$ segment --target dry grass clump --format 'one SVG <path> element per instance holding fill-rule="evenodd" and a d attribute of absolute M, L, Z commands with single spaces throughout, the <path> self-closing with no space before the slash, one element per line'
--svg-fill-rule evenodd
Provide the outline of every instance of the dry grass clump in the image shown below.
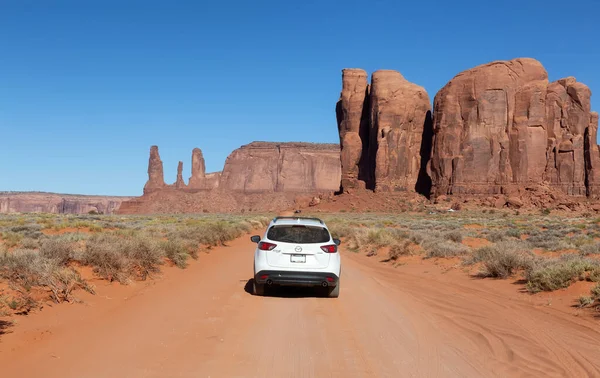
<path fill-rule="evenodd" d="M 434 240 L 426 241 L 421 244 L 424 249 L 426 253 L 426 257 L 430 258 L 434 257 L 443 258 L 462 256 L 468 254 L 470 250 L 470 248 L 462 244 L 450 241 L 435 239 Z"/>
<path fill-rule="evenodd" d="M 11 252 L 3 252 L 0 256 L 0 277 L 8 281 L 12 289 L 22 294 L 21 301 L 30 302 L 29 292 L 36 287 L 41 287 L 48 288 L 51 293 L 51 298 L 57 303 L 73 300 L 72 293 L 74 289 L 80 288 L 93 293 L 93 288 L 84 281 L 76 270 L 63 265 L 59 259 L 47 257 L 36 251 L 28 250 L 15 250 Z M 24 304 L 18 305 L 16 304 L 10 308 L 22 307 Z"/>
<path fill-rule="evenodd" d="M 590 295 L 583 295 L 579 297 L 579 305 L 578 305 L 580 308 L 592 306 L 599 302 L 600 305 L 600 283 L 597 283 L 590 291 Z"/>
<path fill-rule="evenodd" d="M 457 243 L 461 243 L 463 239 L 463 236 L 461 232 L 457 230 L 453 230 L 455 231 L 450 231 L 445 233 L 444 236 L 444 238 L 453 242 Z"/>
<path fill-rule="evenodd" d="M 194 245 L 187 244 L 181 240 L 175 239 L 163 241 L 160 246 L 163 250 L 167 258 L 173 262 L 176 266 L 180 268 L 184 268 L 188 265 L 187 261 L 189 257 L 196 259 L 198 258 L 198 249 L 193 246 Z"/>
<path fill-rule="evenodd" d="M 394 261 L 395 261 L 401 256 L 407 256 L 412 254 L 411 250 L 410 249 L 411 244 L 410 240 L 405 240 L 401 241 L 394 244 L 390 247 L 388 255 L 389 260 Z"/>
<path fill-rule="evenodd" d="M 596 242 L 595 243 L 585 244 L 579 247 L 580 254 L 584 256 L 600 254 L 600 243 Z"/>
<path fill-rule="evenodd" d="M 530 253 L 526 252 L 525 243 L 514 241 L 504 241 L 490 246 L 486 246 L 476 249 L 473 253 L 465 262 L 467 264 L 481 263 L 482 267 L 480 275 L 486 277 L 506 278 L 511 276 L 518 270 L 530 268 L 533 262 L 533 257 Z"/>
<path fill-rule="evenodd" d="M 55 260 L 61 265 L 65 265 L 73 258 L 74 248 L 73 244 L 69 241 L 62 238 L 48 238 L 50 239 L 43 240 L 39 248 L 40 255 L 46 258 Z"/>
<path fill-rule="evenodd" d="M 600 281 L 600 262 L 577 255 L 564 255 L 559 258 L 549 259 L 538 259 L 527 272 L 526 276 L 527 284 L 527 288 L 530 292 L 551 291 L 568 287 L 573 281 L 577 280 Z"/>
<path fill-rule="evenodd" d="M 97 274 L 110 281 L 118 281 L 125 284 L 132 276 L 144 280 L 150 275 L 159 271 L 158 266 L 163 263 L 164 252 L 156 241 L 138 236 L 130 239 L 126 239 L 113 234 L 99 234 L 93 236 L 87 240 L 84 252 L 81 258 L 84 264 L 92 266 Z"/>

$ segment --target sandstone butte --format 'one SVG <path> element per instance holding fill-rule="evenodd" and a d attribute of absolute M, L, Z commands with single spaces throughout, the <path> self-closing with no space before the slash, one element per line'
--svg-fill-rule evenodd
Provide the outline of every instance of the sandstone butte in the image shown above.
<path fill-rule="evenodd" d="M 433 186 L 432 195 L 463 194 L 517 193 L 521 187 L 543 183 L 562 193 L 575 196 L 596 196 L 598 191 L 600 157 L 596 139 L 599 115 L 590 111 L 591 90 L 571 77 L 549 83 L 547 73 L 541 63 L 533 59 L 523 59 L 493 62 L 460 73 L 438 92 L 434 101 L 434 132 L 429 170 Z"/>
<path fill-rule="evenodd" d="M 254 142 L 233 151 L 227 158 L 222 172 L 205 173 L 205 163 L 201 149 L 195 148 L 192 153 L 192 175 L 187 186 L 182 177 L 183 162 L 179 162 L 176 184 L 168 185 L 164 183 L 163 164 L 156 145 L 151 147 L 148 168 L 149 178 L 144 188 L 144 194 L 166 190 L 179 190 L 193 192 L 210 190 L 235 191 L 246 193 L 293 192 L 301 193 L 339 190 L 340 174 L 339 146 L 334 144 Z"/>
<path fill-rule="evenodd" d="M 492 62 L 460 73 L 435 95 L 432 118 L 428 95 L 424 89 L 407 81 L 398 72 L 386 70 L 373 72 L 370 85 L 365 71 L 358 69 L 342 70 L 342 91 L 336 109 L 340 139 L 342 172 L 341 186 L 344 191 L 365 187 L 381 191 L 411 191 L 434 196 L 457 194 L 514 194 L 526 186 L 544 184 L 562 193 L 574 196 L 598 196 L 600 155 L 596 140 L 599 114 L 590 111 L 591 90 L 571 77 L 549 83 L 547 71 L 534 59 L 522 58 L 509 61 Z"/>
<path fill-rule="evenodd" d="M 380 70 L 373 73 L 370 86 L 367 82 L 367 73 L 360 69 L 343 69 L 342 74 L 342 92 L 336 107 L 336 112 L 340 139 L 342 172 L 341 187 L 344 191 L 367 188 L 379 191 L 416 191 L 427 196 L 431 185 L 425 171 L 430 154 L 431 136 L 431 106 L 429 97 L 425 89 L 406 80 L 399 72 L 388 70 Z"/>
<path fill-rule="evenodd" d="M 201 193 L 212 202 L 225 197 L 229 209 L 235 209 L 228 203 L 242 195 L 263 194 L 263 201 L 243 199 L 244 206 L 263 206 L 267 203 L 290 204 L 290 197 L 274 197 L 264 203 L 268 193 L 331 193 L 336 192 L 359 193 L 369 189 L 377 193 L 401 192 L 435 198 L 449 196 L 487 196 L 487 205 L 521 207 L 526 190 L 534 197 L 540 195 L 534 188 L 543 187 L 552 198 L 561 196 L 597 198 L 600 191 L 600 152 L 597 143 L 598 114 L 590 110 L 591 89 L 571 77 L 552 82 L 541 63 L 533 59 L 522 58 L 509 61 L 498 61 L 482 65 L 458 74 L 436 94 L 432 111 L 429 97 L 425 89 L 407 80 L 397 71 L 377 70 L 370 76 L 362 69 L 342 69 L 342 90 L 335 108 L 340 144 L 275 143 L 255 142 L 235 150 L 227 159 L 222 172 L 206 174 L 202 151 L 195 149 L 192 155 L 192 176 L 187 185 L 182 181 L 179 166 L 177 183 L 170 185 L 164 184 L 162 163 L 156 146 L 151 147 L 148 172 L 149 178 L 143 193 Z M 304 201 L 314 206 L 320 202 L 321 196 Z M 184 197 L 179 199 L 192 203 L 200 198 Z M 531 205 L 542 205 L 538 200 L 527 200 Z"/>

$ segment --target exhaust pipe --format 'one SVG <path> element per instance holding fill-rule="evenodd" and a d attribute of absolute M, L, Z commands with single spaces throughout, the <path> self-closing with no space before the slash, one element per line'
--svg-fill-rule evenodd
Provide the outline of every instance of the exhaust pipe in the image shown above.
<path fill-rule="evenodd" d="M 322 282 L 322 287 L 328 287 L 328 283 L 325 281 Z"/>
<path fill-rule="evenodd" d="M 269 279 L 266 281 L 267 285 L 271 286 L 273 283 L 274 282 L 270 279 Z"/>

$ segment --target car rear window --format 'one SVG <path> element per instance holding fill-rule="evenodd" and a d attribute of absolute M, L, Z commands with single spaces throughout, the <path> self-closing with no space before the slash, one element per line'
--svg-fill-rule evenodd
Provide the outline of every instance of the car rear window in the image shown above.
<path fill-rule="evenodd" d="M 280 225 L 278 226 L 272 226 L 267 233 L 267 238 L 274 241 L 293 243 L 322 243 L 330 241 L 330 234 L 326 228 L 320 227 L 300 225 Z"/>

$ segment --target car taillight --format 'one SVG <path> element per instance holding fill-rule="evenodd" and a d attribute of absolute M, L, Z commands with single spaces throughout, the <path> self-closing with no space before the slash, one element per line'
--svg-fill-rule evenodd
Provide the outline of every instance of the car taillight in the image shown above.
<path fill-rule="evenodd" d="M 261 242 L 258 244 L 258 248 L 261 250 L 268 251 L 273 250 L 276 246 L 277 245 L 272 243 L 266 242 Z"/>
<path fill-rule="evenodd" d="M 321 246 L 321 248 L 324 252 L 329 253 L 336 253 L 337 251 L 337 245 L 333 244 L 331 245 L 329 245 Z"/>

